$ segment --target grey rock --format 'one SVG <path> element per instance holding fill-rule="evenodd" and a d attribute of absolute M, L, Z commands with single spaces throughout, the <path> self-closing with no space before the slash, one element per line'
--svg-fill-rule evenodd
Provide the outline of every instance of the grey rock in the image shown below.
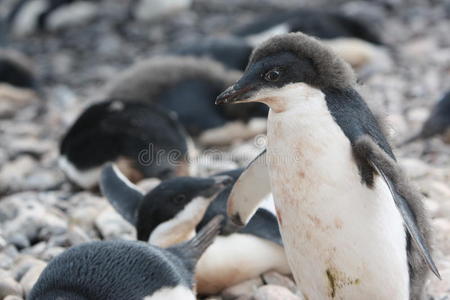
<path fill-rule="evenodd" d="M 240 283 L 236 285 L 229 287 L 222 291 L 221 295 L 224 300 L 233 300 L 238 298 L 242 296 L 246 296 L 251 295 L 262 285 L 263 285 L 263 282 L 261 278 L 255 278 Z"/>
<path fill-rule="evenodd" d="M 37 264 L 30 268 L 21 279 L 20 283 L 24 290 L 25 295 L 27 298 L 32 288 L 38 279 L 41 273 L 45 268 L 47 264 L 43 263 L 45 264 Z"/>
<path fill-rule="evenodd" d="M 96 218 L 95 223 L 96 228 L 99 230 L 101 234 L 104 239 L 128 238 L 133 238 L 134 234 L 134 228 L 117 213 L 112 207 L 107 207 L 109 208 L 104 211 Z"/>
<path fill-rule="evenodd" d="M 13 259 L 9 256 L 4 253 L 0 253 L 0 269 L 10 269 L 12 267 L 13 263 Z"/>
<path fill-rule="evenodd" d="M 288 289 L 284 287 L 275 285 L 266 285 L 261 287 L 254 293 L 253 298 L 255 300 L 301 300 L 302 298 L 294 294 Z"/>
<path fill-rule="evenodd" d="M 2 299 L 5 300 L 23 300 L 23 298 L 15 295 L 9 295 L 4 298 Z"/>
<path fill-rule="evenodd" d="M 33 267 L 37 265 L 43 265 L 47 264 L 43 261 L 35 258 L 35 257 L 28 255 L 21 255 L 20 257 L 16 259 L 14 267 L 11 271 L 11 273 L 16 280 L 20 281 L 23 276 Z"/>
<path fill-rule="evenodd" d="M 21 297 L 23 294 L 23 290 L 21 285 L 16 281 L 6 272 L 0 269 L 0 299 L 4 299 L 7 295 L 12 295 Z"/>
<path fill-rule="evenodd" d="M 294 293 L 298 290 L 297 289 L 296 285 L 293 280 L 290 279 L 290 278 L 279 273 L 274 271 L 269 271 L 271 272 L 267 272 L 262 275 L 263 281 L 268 285 L 275 285 L 282 286 L 288 289 Z"/>

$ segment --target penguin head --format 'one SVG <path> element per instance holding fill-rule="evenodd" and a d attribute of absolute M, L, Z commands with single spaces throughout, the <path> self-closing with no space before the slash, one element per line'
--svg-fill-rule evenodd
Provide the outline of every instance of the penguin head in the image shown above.
<path fill-rule="evenodd" d="M 129 222 L 135 226 L 137 230 L 138 240 L 147 241 L 154 231 L 158 229 L 158 235 L 177 235 L 192 231 L 201 220 L 207 207 L 219 192 L 234 180 L 228 175 L 218 175 L 207 178 L 193 177 L 178 177 L 164 181 L 145 195 L 139 188 L 128 180 L 115 166 L 110 164 L 104 168 L 101 175 L 100 186 L 103 194 L 117 211 Z"/>
<path fill-rule="evenodd" d="M 203 216 L 202 210 L 205 211 L 208 206 L 219 192 L 233 180 L 228 176 L 215 176 L 210 178 L 190 177 L 179 177 L 164 181 L 145 196 L 138 210 L 136 227 L 139 240 L 147 240 L 153 231 L 159 226 L 163 224 L 167 224 L 184 215 L 192 220 L 192 228 L 194 228 Z"/>
<path fill-rule="evenodd" d="M 283 110 L 290 105 L 282 102 L 293 97 L 280 97 L 280 93 L 288 93 L 291 86 L 302 86 L 306 89 L 322 90 L 335 88 L 342 89 L 353 86 L 355 81 L 353 71 L 349 65 L 316 39 L 301 33 L 289 33 L 271 38 L 254 50 L 243 76 L 234 84 L 217 97 L 216 103 L 259 102 L 265 103 L 274 110 Z"/>

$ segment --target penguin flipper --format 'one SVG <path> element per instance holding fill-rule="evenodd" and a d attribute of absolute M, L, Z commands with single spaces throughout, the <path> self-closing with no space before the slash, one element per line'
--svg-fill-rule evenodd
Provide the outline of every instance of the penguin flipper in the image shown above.
<path fill-rule="evenodd" d="M 269 176 L 266 164 L 266 149 L 256 157 L 242 173 L 235 183 L 228 199 L 227 208 L 227 214 L 235 225 L 245 225 L 254 214 L 265 196 L 271 193 Z"/>
<path fill-rule="evenodd" d="M 413 212 L 411 201 L 413 201 L 414 194 L 404 188 L 405 183 L 401 181 L 404 180 L 393 160 L 367 136 L 363 136 L 355 143 L 355 150 L 360 152 L 358 157 L 364 157 L 372 168 L 381 176 L 386 183 L 389 189 L 396 206 L 402 216 L 404 224 L 417 249 L 427 265 L 436 276 L 440 279 L 441 277 L 431 255 L 431 252 L 424 234 L 419 228 L 417 221 L 417 212 Z M 360 155 L 363 151 L 364 156 Z"/>
<path fill-rule="evenodd" d="M 135 226 L 137 222 L 137 212 L 141 202 L 144 197 L 144 193 L 135 185 L 128 180 L 114 164 L 109 164 L 103 168 L 100 180 L 100 188 L 102 193 L 121 216 L 131 224 Z"/>

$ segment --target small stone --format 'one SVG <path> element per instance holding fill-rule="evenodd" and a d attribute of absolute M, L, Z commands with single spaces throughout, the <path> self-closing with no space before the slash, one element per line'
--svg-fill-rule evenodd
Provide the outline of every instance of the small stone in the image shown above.
<path fill-rule="evenodd" d="M 37 265 L 41 265 L 45 266 L 46 264 L 45 262 L 35 258 L 29 255 L 23 255 L 16 259 L 14 268 L 11 271 L 11 273 L 16 280 L 20 281 L 23 276 L 33 267 Z"/>
<path fill-rule="evenodd" d="M 23 300 L 23 298 L 15 295 L 9 295 L 4 298 L 2 299 L 5 300 Z"/>
<path fill-rule="evenodd" d="M 8 241 L 9 243 L 14 245 L 16 248 L 20 250 L 21 249 L 26 248 L 30 246 L 30 242 L 26 236 L 22 233 L 18 232 L 18 233 L 13 234 L 8 237 Z"/>
<path fill-rule="evenodd" d="M 45 263 L 43 264 L 38 264 L 29 269 L 21 279 L 20 282 L 24 290 L 26 298 L 27 297 L 28 297 L 30 292 L 32 288 L 38 279 L 40 275 L 47 265 Z"/>
<path fill-rule="evenodd" d="M 7 295 L 22 296 L 23 294 L 23 290 L 21 285 L 16 281 L 6 272 L 0 269 L 0 299 L 4 299 Z"/>
<path fill-rule="evenodd" d="M 65 6 L 57 10 L 50 15 L 48 22 L 48 28 L 51 30 L 57 30 L 62 28 L 78 26 L 84 24 L 95 17 L 97 13 L 97 6 L 95 3 L 91 3 L 87 1 L 78 1 Z"/>
<path fill-rule="evenodd" d="M 422 161 L 418 159 L 412 158 L 403 158 L 399 160 L 399 164 L 407 176 L 408 177 L 412 179 L 414 178 L 418 178 L 426 176 L 429 172 L 430 168 L 427 164 Z"/>
<path fill-rule="evenodd" d="M 290 278 L 279 273 L 274 271 L 269 271 L 271 272 L 267 272 L 262 275 L 263 279 L 264 282 L 268 285 L 275 285 L 282 286 L 289 289 L 291 291 L 295 293 L 297 290 L 296 285 Z"/>
<path fill-rule="evenodd" d="M 97 217 L 95 221 L 95 225 L 98 229 L 104 239 L 129 238 L 134 238 L 134 228 L 126 221 L 111 207 L 110 207 L 103 212 Z"/>
<path fill-rule="evenodd" d="M 13 263 L 13 259 L 7 255 L 3 253 L 0 253 L 0 269 L 10 269 L 12 267 Z"/>
<path fill-rule="evenodd" d="M 255 300 L 301 300 L 302 298 L 294 294 L 288 289 L 284 287 L 275 285 L 266 285 L 261 287 L 254 293 L 253 298 Z"/>
<path fill-rule="evenodd" d="M 151 21 L 162 17 L 167 15 L 172 14 L 184 9 L 188 8 L 191 4 L 192 0 L 173 0 L 169 1 L 163 0 L 139 0 L 134 9 L 134 13 L 135 17 L 139 20 L 146 21 Z"/>
<path fill-rule="evenodd" d="M 259 287 L 264 284 L 261 278 L 255 278 L 240 283 L 233 286 L 229 287 L 224 290 L 223 290 L 221 295 L 224 300 L 234 300 L 241 296 L 252 295 L 257 289 Z"/>

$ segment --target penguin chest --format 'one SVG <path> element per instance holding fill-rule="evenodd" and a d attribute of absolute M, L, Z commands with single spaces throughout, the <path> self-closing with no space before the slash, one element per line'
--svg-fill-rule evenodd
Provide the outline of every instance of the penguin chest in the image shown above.
<path fill-rule="evenodd" d="M 270 179 L 282 235 L 288 260 L 299 288 L 308 299 L 409 299 L 409 280 L 407 263 L 405 233 L 401 217 L 384 182 L 377 176 L 373 189 L 363 185 L 353 156 L 350 143 L 330 114 L 325 111 L 302 116 L 300 112 L 294 110 L 277 113 L 270 110 L 268 122 L 268 139 L 267 154 Z"/>

